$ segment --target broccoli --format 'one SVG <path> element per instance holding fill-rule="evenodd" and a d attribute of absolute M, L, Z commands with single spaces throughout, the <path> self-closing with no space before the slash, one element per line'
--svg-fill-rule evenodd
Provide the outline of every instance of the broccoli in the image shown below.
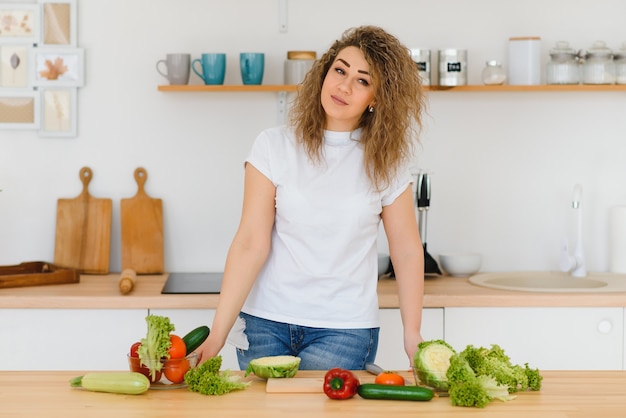
<path fill-rule="evenodd" d="M 160 360 L 164 357 L 169 358 L 169 349 L 171 345 L 170 333 L 176 329 L 167 316 L 148 315 L 146 318 L 148 328 L 146 337 L 141 340 L 141 344 L 137 351 L 142 365 L 145 365 L 150 370 L 152 381 L 156 380 L 156 373 L 162 369 L 163 364 Z"/>
<path fill-rule="evenodd" d="M 206 395 L 222 395 L 234 390 L 244 389 L 251 383 L 247 382 L 242 382 L 240 377 L 227 370 L 220 372 L 222 361 L 222 357 L 218 355 L 209 359 L 194 369 L 190 369 L 185 375 L 184 378 L 189 390 Z"/>
<path fill-rule="evenodd" d="M 416 375 L 422 383 L 435 389 L 444 391 L 448 389 L 448 381 L 446 377 L 446 372 L 450 364 L 450 358 L 457 353 L 450 344 L 442 340 L 431 340 L 419 343 L 417 352 L 414 357 L 414 367 Z"/>

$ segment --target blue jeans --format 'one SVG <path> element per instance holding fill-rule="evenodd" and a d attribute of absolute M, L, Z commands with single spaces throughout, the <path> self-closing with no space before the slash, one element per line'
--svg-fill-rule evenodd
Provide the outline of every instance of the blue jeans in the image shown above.
<path fill-rule="evenodd" d="M 246 324 L 244 332 L 249 342 L 249 348 L 245 350 L 238 348 L 237 355 L 240 369 L 245 370 L 251 360 L 262 357 L 284 355 L 296 356 L 301 358 L 300 370 L 326 370 L 335 367 L 351 370 L 364 370 L 366 363 L 374 363 L 378 344 L 379 328 L 355 329 L 334 329 L 306 327 L 277 322 L 256 317 L 242 312 L 239 316 L 244 320 Z"/>

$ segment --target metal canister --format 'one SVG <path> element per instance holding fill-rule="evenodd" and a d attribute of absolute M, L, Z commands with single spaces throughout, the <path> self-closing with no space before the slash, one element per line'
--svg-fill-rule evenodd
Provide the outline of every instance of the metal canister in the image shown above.
<path fill-rule="evenodd" d="M 410 50 L 412 59 L 416 64 L 418 72 L 422 81 L 422 85 L 426 86 L 430 86 L 431 74 L 431 54 L 430 50 L 426 49 L 421 49 L 417 48 Z"/>
<path fill-rule="evenodd" d="M 438 64 L 439 74 L 439 86 L 459 86 L 467 84 L 467 50 L 457 49 L 444 49 L 438 51 L 439 65 Z"/>

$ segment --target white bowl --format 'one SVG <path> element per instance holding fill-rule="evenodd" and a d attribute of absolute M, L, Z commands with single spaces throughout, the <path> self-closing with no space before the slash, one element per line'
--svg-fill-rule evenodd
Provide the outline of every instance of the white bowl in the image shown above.
<path fill-rule="evenodd" d="M 450 275 L 460 277 L 465 277 L 476 273 L 480 270 L 482 259 L 481 254 L 471 253 L 446 253 L 439 255 L 439 260 L 442 268 Z"/>

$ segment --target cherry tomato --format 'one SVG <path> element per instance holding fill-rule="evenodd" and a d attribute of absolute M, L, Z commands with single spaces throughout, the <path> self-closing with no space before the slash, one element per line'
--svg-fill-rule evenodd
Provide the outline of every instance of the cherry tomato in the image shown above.
<path fill-rule="evenodd" d="M 185 343 L 182 338 L 176 335 L 172 334 L 171 333 L 170 338 L 171 345 L 168 351 L 171 359 L 178 359 L 186 357 L 186 347 Z"/>
<path fill-rule="evenodd" d="M 184 358 L 180 359 L 170 359 L 165 362 L 164 367 L 164 373 L 166 378 L 175 384 L 182 383 L 184 380 L 184 376 L 186 372 L 190 369 L 190 365 L 188 360 Z"/>
<path fill-rule="evenodd" d="M 138 357 L 138 353 L 137 351 L 140 346 L 141 346 L 141 342 L 134 342 L 136 343 L 132 344 L 130 351 L 130 356 L 133 357 Z"/>
<path fill-rule="evenodd" d="M 376 384 L 388 385 L 405 386 L 405 379 L 400 375 L 396 373 L 388 371 L 386 371 L 377 375 L 375 379 Z"/>

